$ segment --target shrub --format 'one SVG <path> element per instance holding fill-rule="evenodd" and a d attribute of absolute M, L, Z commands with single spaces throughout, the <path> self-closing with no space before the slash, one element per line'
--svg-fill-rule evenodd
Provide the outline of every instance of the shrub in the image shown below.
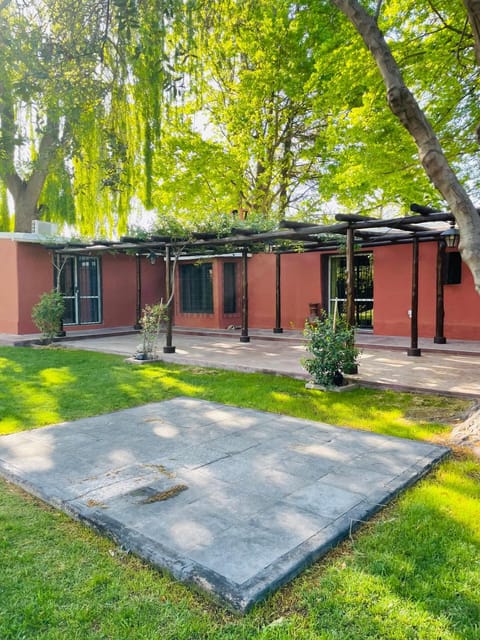
<path fill-rule="evenodd" d="M 40 298 L 39 302 L 33 307 L 31 316 L 33 321 L 46 340 L 50 342 L 61 330 L 64 311 L 64 300 L 62 294 L 54 290 L 43 293 Z"/>
<path fill-rule="evenodd" d="M 306 348 L 312 354 L 313 358 L 305 358 L 301 361 L 303 366 L 312 376 L 315 383 L 328 387 L 334 386 L 336 381 L 342 379 L 339 374 L 355 372 L 359 353 L 358 349 L 354 345 L 354 328 L 350 326 L 342 319 L 334 319 L 323 312 L 320 317 L 306 322 L 304 332 L 307 342 Z"/>
<path fill-rule="evenodd" d="M 140 321 L 142 328 L 141 332 L 143 340 L 141 349 L 141 356 L 145 359 L 151 359 L 155 356 L 156 345 L 160 333 L 168 317 L 168 306 L 162 302 L 155 305 L 145 305 L 142 311 L 142 315 Z"/>

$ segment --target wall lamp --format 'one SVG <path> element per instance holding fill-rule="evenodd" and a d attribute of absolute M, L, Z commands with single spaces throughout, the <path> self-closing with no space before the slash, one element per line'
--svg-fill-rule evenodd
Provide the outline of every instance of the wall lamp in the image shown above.
<path fill-rule="evenodd" d="M 460 239 L 460 234 L 459 230 L 455 226 L 455 222 L 453 219 L 450 223 L 450 228 L 440 233 L 440 238 L 444 240 L 448 248 L 454 248 L 458 247 Z"/>

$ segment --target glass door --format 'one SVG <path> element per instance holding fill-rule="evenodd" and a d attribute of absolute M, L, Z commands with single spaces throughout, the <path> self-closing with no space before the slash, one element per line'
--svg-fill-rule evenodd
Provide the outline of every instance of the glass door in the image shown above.
<path fill-rule="evenodd" d="M 65 306 L 64 319 L 64 325 L 77 325 L 101 323 L 100 271 L 99 258 L 87 256 L 58 256 L 56 268 L 59 280 L 60 290 L 64 297 Z"/>
<path fill-rule="evenodd" d="M 355 322 L 357 327 L 369 329 L 373 328 L 373 254 L 359 254 L 354 257 L 355 315 Z M 346 258 L 342 256 L 331 256 L 329 263 L 329 313 L 332 314 L 336 311 L 339 315 L 344 315 L 346 311 L 346 293 L 347 289 L 346 270 Z"/>

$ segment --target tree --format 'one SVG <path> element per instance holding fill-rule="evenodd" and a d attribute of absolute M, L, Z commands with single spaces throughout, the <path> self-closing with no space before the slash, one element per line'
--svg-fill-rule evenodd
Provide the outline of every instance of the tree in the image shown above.
<path fill-rule="evenodd" d="M 331 0 L 332 4 L 339 8 L 350 21 L 360 35 L 375 61 L 387 90 L 387 102 L 392 112 L 414 140 L 417 147 L 420 160 L 427 176 L 446 201 L 456 219 L 461 235 L 460 249 L 462 257 L 472 272 L 477 290 L 480 294 L 480 217 L 472 201 L 448 160 L 441 146 L 438 138 L 424 111 L 406 85 L 400 68 L 391 49 L 378 25 L 378 20 L 383 2 L 379 0 L 376 4 L 376 14 L 371 14 L 356 0 Z M 465 0 L 466 17 L 474 28 L 475 37 L 472 39 L 476 60 L 480 60 L 480 50 L 477 30 L 480 5 L 479 0 Z M 445 28 L 447 13 L 443 7 L 441 11 L 433 8 Z"/>
<path fill-rule="evenodd" d="M 60 149 L 64 149 L 72 139 L 72 123 L 82 109 L 88 109 L 98 96 L 96 67 L 98 60 L 96 44 L 103 16 L 100 3 L 92 2 L 67 4 L 56 0 L 46 3 L 40 1 L 31 3 L 11 0 L 3 2 L 0 8 L 0 63 L 2 70 L 0 85 L 0 176 L 13 198 L 15 206 L 15 230 L 30 231 L 32 219 L 38 216 L 38 205 L 47 177 Z"/>
<path fill-rule="evenodd" d="M 111 234 L 125 230 L 130 201 L 140 183 L 146 187 L 140 195 L 148 206 L 150 199 L 152 150 L 160 137 L 160 105 L 171 74 L 163 49 L 168 29 L 173 28 L 172 7 L 183 4 L 178 0 L 4 0 L 0 6 L 0 179 L 7 187 L 14 201 L 16 231 L 31 231 L 31 221 L 38 217 L 74 223 L 79 231 L 90 234 Z"/>
<path fill-rule="evenodd" d="M 166 192 L 176 192 L 178 197 L 173 208 L 216 209 L 220 207 L 255 212 L 273 220 L 281 219 L 287 214 L 305 216 L 318 209 L 320 199 L 317 184 L 325 160 L 322 151 L 322 133 L 325 124 L 323 115 L 314 113 L 313 105 L 317 89 L 311 82 L 315 75 L 313 45 L 317 35 L 314 29 L 305 30 L 309 21 L 307 8 L 285 0 L 250 0 L 240 3 L 233 0 L 215 0 L 198 3 L 192 17 L 193 38 L 190 53 L 185 62 L 186 82 L 179 111 L 182 115 L 176 122 L 180 136 L 177 151 L 173 152 L 169 143 L 157 152 L 156 164 L 159 181 L 155 205 Z M 191 179 L 200 188 L 194 193 L 182 187 L 183 177 L 189 176 L 189 166 L 193 169 Z M 323 38 L 330 37 L 334 33 L 322 24 Z M 172 153 L 178 162 L 176 170 L 172 165 Z M 174 142 L 175 131 L 169 139 Z M 181 186 L 178 192 L 172 185 Z"/>

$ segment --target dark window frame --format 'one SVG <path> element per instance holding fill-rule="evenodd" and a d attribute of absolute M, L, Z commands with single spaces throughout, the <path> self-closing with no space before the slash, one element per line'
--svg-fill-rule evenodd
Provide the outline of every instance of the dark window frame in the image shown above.
<path fill-rule="evenodd" d="M 460 253 L 457 250 L 452 252 L 446 252 L 444 256 L 443 275 L 443 285 L 457 285 L 462 283 L 462 262 Z"/>
<path fill-rule="evenodd" d="M 180 307 L 181 313 L 186 313 L 213 314 L 213 262 L 199 262 L 197 263 L 180 264 Z"/>
<path fill-rule="evenodd" d="M 236 314 L 238 305 L 237 302 L 237 262 L 223 262 L 223 312 L 225 315 L 232 314 Z"/>
<path fill-rule="evenodd" d="M 103 320 L 102 262 L 100 256 L 73 256 L 57 256 L 54 271 L 54 289 L 58 287 L 65 299 L 65 311 L 63 320 L 64 326 L 78 326 L 98 324 L 102 324 Z M 84 273 L 84 269 L 89 273 Z"/>

